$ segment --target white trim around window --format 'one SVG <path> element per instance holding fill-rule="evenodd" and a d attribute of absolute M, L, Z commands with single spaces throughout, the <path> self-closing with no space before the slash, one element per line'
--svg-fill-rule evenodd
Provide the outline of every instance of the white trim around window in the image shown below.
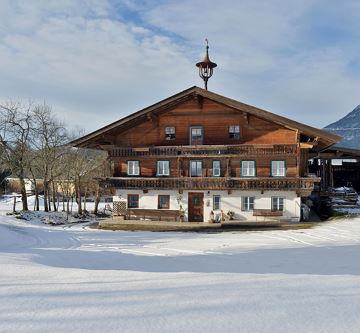
<path fill-rule="evenodd" d="M 140 162 L 138 161 L 127 161 L 127 175 L 130 176 L 136 176 L 140 175 Z"/>
<path fill-rule="evenodd" d="M 241 164 L 241 176 L 244 177 L 254 177 L 256 176 L 256 172 L 255 161 L 251 160 L 247 161 L 242 161 Z"/>
<path fill-rule="evenodd" d="M 212 162 L 212 167 L 213 165 L 212 172 L 212 176 L 216 177 L 220 177 L 221 173 L 221 164 L 219 160 L 216 160 Z"/>
<path fill-rule="evenodd" d="M 213 210 L 220 210 L 220 208 L 221 196 L 219 195 L 213 195 Z"/>
<path fill-rule="evenodd" d="M 284 160 L 280 160 L 276 161 L 271 161 L 271 176 L 276 177 L 285 177 L 286 175 L 286 164 Z"/>
<path fill-rule="evenodd" d="M 175 140 L 176 136 L 176 128 L 173 126 L 169 126 L 165 127 L 165 139 L 168 140 Z"/>
<path fill-rule="evenodd" d="M 242 211 L 252 211 L 254 209 L 255 201 L 255 197 L 245 196 L 246 197 L 242 197 Z"/>
<path fill-rule="evenodd" d="M 202 145 L 203 143 L 204 136 L 203 135 L 203 127 L 201 126 L 191 126 L 190 129 L 190 145 Z"/>
<path fill-rule="evenodd" d="M 232 139 L 240 139 L 240 126 L 238 125 L 230 125 L 229 128 L 229 138 Z"/>
<path fill-rule="evenodd" d="M 271 200 L 271 207 L 272 211 L 284 211 L 284 198 L 280 197 L 272 197 Z"/>
<path fill-rule="evenodd" d="M 169 161 L 157 161 L 157 176 L 169 176 L 170 174 L 170 165 Z"/>
<path fill-rule="evenodd" d="M 189 171 L 190 177 L 202 177 L 202 161 L 200 160 L 191 160 L 189 165 L 190 169 Z"/>

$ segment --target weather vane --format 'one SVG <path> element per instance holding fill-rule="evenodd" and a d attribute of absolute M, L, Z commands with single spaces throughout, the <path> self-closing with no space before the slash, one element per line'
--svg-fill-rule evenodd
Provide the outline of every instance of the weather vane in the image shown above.
<path fill-rule="evenodd" d="M 199 69 L 199 76 L 203 79 L 206 91 L 207 89 L 207 85 L 208 79 L 212 76 L 213 72 L 213 67 L 214 69 L 217 65 L 216 63 L 212 62 L 211 61 L 209 57 L 208 51 L 209 47 L 208 43 L 208 39 L 207 38 L 205 39 L 206 43 L 206 52 L 204 57 L 202 61 L 197 63 L 196 64 L 196 65 Z"/>

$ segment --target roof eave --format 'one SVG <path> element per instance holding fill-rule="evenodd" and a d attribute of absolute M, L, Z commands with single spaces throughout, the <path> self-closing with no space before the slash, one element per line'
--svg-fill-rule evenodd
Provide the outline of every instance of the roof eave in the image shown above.
<path fill-rule="evenodd" d="M 184 97 L 189 97 L 193 94 L 197 94 L 215 101 L 222 104 L 243 112 L 247 112 L 259 118 L 269 121 L 269 120 L 282 126 L 293 130 L 297 130 L 301 133 L 312 136 L 321 138 L 325 146 L 330 146 L 340 141 L 342 137 L 332 133 L 300 123 L 295 121 L 275 114 L 268 111 L 228 98 L 198 87 L 194 86 L 187 89 L 127 116 L 121 119 L 101 128 L 82 137 L 72 141 L 69 144 L 75 147 L 89 147 L 101 149 L 100 144 L 96 142 L 96 139 L 108 132 L 137 118 L 144 116 L 153 111 L 171 106 L 176 102 L 182 101 Z M 94 140 L 91 142 L 88 140 Z"/>

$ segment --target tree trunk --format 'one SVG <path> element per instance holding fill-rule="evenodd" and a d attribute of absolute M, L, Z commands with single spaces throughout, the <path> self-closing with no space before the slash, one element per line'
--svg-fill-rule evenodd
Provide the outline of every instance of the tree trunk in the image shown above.
<path fill-rule="evenodd" d="M 55 184 L 53 180 L 52 183 L 52 193 L 53 205 L 55 213 L 57 211 L 56 202 L 56 197 L 55 188 Z"/>
<path fill-rule="evenodd" d="M 77 201 L 76 199 L 78 206 L 78 214 L 81 215 L 83 214 L 82 201 L 81 193 L 79 193 L 78 196 Z"/>
<path fill-rule="evenodd" d="M 66 212 L 67 220 L 69 219 L 70 207 L 70 200 L 69 196 L 66 197 L 67 203 L 67 207 Z"/>
<path fill-rule="evenodd" d="M 25 185 L 25 181 L 23 177 L 22 176 L 18 178 L 20 179 L 21 192 L 22 206 L 23 206 L 22 209 L 24 211 L 28 211 L 28 206 L 26 190 Z"/>
<path fill-rule="evenodd" d="M 85 214 L 87 212 L 86 207 L 87 192 L 87 187 L 85 187 L 84 193 L 84 197 L 83 201 L 84 205 L 83 210 Z"/>
<path fill-rule="evenodd" d="M 35 207 L 36 211 L 39 211 L 39 190 L 37 186 L 35 184 Z"/>
<path fill-rule="evenodd" d="M 51 195 L 50 184 L 48 184 L 47 200 L 48 202 L 48 210 L 51 211 Z"/>
<path fill-rule="evenodd" d="M 82 213 L 82 206 L 81 197 L 80 182 L 80 178 L 75 187 L 76 195 L 76 201 L 78 205 L 78 214 L 81 215 Z"/>
<path fill-rule="evenodd" d="M 47 212 L 49 211 L 47 198 L 48 196 L 48 183 L 47 179 L 44 179 L 44 211 Z"/>
<path fill-rule="evenodd" d="M 94 214 L 98 214 L 98 207 L 100 200 L 100 187 L 97 183 L 96 188 L 95 202 L 94 213 Z"/>
<path fill-rule="evenodd" d="M 13 213 L 17 212 L 16 211 L 16 196 L 14 196 L 13 209 Z"/>
<path fill-rule="evenodd" d="M 35 200 L 34 203 L 34 211 L 39 211 L 39 193 L 37 184 L 36 179 L 34 174 L 30 169 L 30 171 L 32 174 L 32 176 L 34 187 Z"/>

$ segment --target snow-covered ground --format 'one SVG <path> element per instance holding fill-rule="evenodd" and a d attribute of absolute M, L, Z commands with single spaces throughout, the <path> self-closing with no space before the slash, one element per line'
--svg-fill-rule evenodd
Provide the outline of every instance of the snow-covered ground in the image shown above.
<path fill-rule="evenodd" d="M 0 201 L 0 333 L 63 332 L 212 332 L 360 332 L 360 218 L 323 223 L 312 229 L 281 231 L 260 231 L 212 233 L 165 233 L 92 230 L 86 223 L 57 226 L 46 225 L 35 221 L 24 221 L 5 215 L 5 210 L 10 208 Z"/>

